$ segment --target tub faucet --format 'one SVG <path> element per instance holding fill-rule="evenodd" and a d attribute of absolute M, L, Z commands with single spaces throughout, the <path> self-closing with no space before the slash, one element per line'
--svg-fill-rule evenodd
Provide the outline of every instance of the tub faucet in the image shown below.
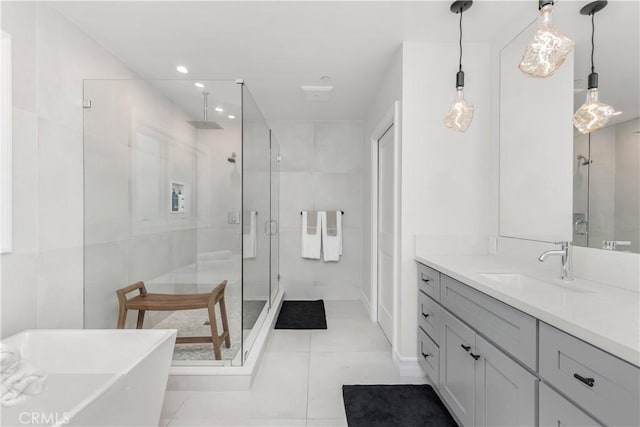
<path fill-rule="evenodd" d="M 561 256 L 562 268 L 562 272 L 561 279 L 568 281 L 573 280 L 572 263 L 572 247 L 571 242 L 559 242 L 561 249 L 557 250 L 550 250 L 545 252 L 540 255 L 538 259 L 540 262 L 544 262 L 547 257 L 552 256 Z"/>

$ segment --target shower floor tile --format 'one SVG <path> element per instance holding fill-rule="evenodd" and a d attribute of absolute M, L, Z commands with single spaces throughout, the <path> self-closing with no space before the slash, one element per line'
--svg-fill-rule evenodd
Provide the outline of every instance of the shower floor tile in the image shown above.
<path fill-rule="evenodd" d="M 243 311 L 242 320 L 245 327 L 244 334 L 240 334 L 240 300 L 236 298 L 226 298 L 227 311 L 231 340 L 231 345 L 229 349 L 222 345 L 222 360 L 228 360 L 233 359 L 240 349 L 242 337 L 249 333 L 265 305 L 265 300 L 245 301 L 242 305 Z M 195 336 L 210 336 L 210 332 L 208 312 L 206 309 L 176 311 L 154 326 L 155 329 L 178 329 L 178 336 L 182 337 Z M 174 351 L 173 360 L 215 360 L 212 344 L 204 343 L 200 344 L 176 344 Z M 219 329 L 221 334 L 222 324 L 217 307 L 216 316 Z"/>

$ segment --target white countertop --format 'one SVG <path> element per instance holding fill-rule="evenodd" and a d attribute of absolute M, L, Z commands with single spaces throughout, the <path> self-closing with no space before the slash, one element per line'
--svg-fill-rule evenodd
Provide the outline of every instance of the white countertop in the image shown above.
<path fill-rule="evenodd" d="M 577 278 L 570 282 L 532 272 L 512 261 L 492 256 L 439 255 L 415 255 L 416 260 L 542 321 L 585 341 L 634 365 L 640 366 L 640 294 L 626 290 Z M 518 273 L 547 283 L 536 286 L 518 286 L 503 284 L 482 276 L 481 273 Z"/>

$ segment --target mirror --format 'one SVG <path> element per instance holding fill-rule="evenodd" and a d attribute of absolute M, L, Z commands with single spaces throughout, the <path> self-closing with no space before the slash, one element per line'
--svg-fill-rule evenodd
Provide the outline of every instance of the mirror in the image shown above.
<path fill-rule="evenodd" d="M 640 6 L 639 2 L 609 2 L 606 8 L 595 15 L 595 68 L 599 75 L 600 100 L 614 107 L 616 112 L 604 128 L 590 134 L 583 135 L 576 131 L 574 135 L 573 180 L 573 245 L 611 250 L 640 253 L 640 39 L 638 20 Z M 580 23 L 580 35 L 576 34 L 574 93 L 574 109 L 579 108 L 586 98 L 586 78 L 590 70 L 591 24 L 589 17 L 578 15 Z"/>
<path fill-rule="evenodd" d="M 640 91 L 639 2 L 612 2 L 595 16 L 595 71 L 599 73 L 600 100 L 613 106 L 619 113 L 611 119 L 606 127 L 589 135 L 581 135 L 571 124 L 572 115 L 585 101 L 587 80 L 590 69 L 591 39 L 591 18 L 578 13 L 588 2 L 557 2 L 554 12 L 554 19 L 559 29 L 577 43 L 573 53 L 552 77 L 544 79 L 529 78 L 520 73 L 517 66 L 525 47 L 539 26 L 537 21 L 528 26 L 500 51 L 500 235 L 541 241 L 573 241 L 575 245 L 639 253 L 640 235 L 640 122 Z"/>
<path fill-rule="evenodd" d="M 573 54 L 569 55 L 561 68 L 550 77 L 545 79 L 528 77 L 519 70 L 518 66 L 525 48 L 538 28 L 537 20 L 510 41 L 500 52 L 500 154 L 499 228 L 501 236 L 541 241 L 571 241 L 572 188 L 571 184 L 572 132 L 571 120 L 573 113 Z"/>

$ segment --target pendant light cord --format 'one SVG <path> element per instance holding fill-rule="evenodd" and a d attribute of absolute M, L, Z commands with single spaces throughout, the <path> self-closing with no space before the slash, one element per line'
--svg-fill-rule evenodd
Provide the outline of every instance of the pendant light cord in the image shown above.
<path fill-rule="evenodd" d="M 595 17 L 595 13 L 591 13 L 592 21 L 592 25 L 591 44 L 591 48 L 592 46 L 591 53 L 591 73 L 594 73 L 595 68 L 594 67 L 594 55 L 595 45 L 594 41 L 595 25 L 594 19 Z"/>
<path fill-rule="evenodd" d="M 459 58 L 459 71 L 462 71 L 462 20 L 463 10 L 461 7 L 460 11 L 459 30 L 459 49 L 460 53 Z"/>

